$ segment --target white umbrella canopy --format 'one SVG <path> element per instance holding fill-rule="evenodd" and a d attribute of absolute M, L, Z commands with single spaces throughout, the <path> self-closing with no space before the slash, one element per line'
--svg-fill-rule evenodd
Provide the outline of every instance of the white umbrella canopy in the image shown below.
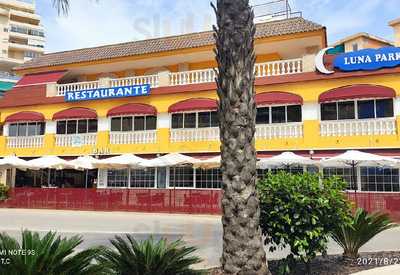
<path fill-rule="evenodd" d="M 91 156 L 81 156 L 73 160 L 69 161 L 69 165 L 70 164 L 75 168 L 73 169 L 82 170 L 87 170 L 94 169 L 96 168 L 96 164 L 100 161 L 99 160 Z"/>
<path fill-rule="evenodd" d="M 393 158 L 363 152 L 356 150 L 349 150 L 344 153 L 334 157 L 321 160 L 320 163 L 321 165 L 327 167 L 332 166 L 392 166 L 400 165 L 400 161 Z"/>
<path fill-rule="evenodd" d="M 177 153 L 171 153 L 151 160 L 146 160 L 143 165 L 146 167 L 162 167 L 175 166 L 191 164 L 193 165 L 199 162 L 200 160 L 194 158 L 189 156 L 184 155 Z"/>
<path fill-rule="evenodd" d="M 7 156 L 0 160 L 0 168 L 4 169 L 15 168 L 25 170 L 29 168 L 30 168 L 30 164 L 26 161 L 15 156 Z"/>
<path fill-rule="evenodd" d="M 216 156 L 214 157 L 202 160 L 200 160 L 196 163 L 194 165 L 195 168 L 210 169 L 215 168 L 219 168 L 221 164 L 221 156 Z"/>
<path fill-rule="evenodd" d="M 133 154 L 124 154 L 122 155 L 99 160 L 93 165 L 97 168 L 107 168 L 120 169 L 135 168 L 139 168 L 143 167 L 143 164 L 146 160 L 142 158 L 138 157 Z"/>
<path fill-rule="evenodd" d="M 266 169 L 271 167 L 292 166 L 296 165 L 300 166 L 305 165 L 316 165 L 319 163 L 318 162 L 309 158 L 297 155 L 292 152 L 284 152 L 280 154 L 269 158 L 261 158 L 257 163 L 257 168 L 262 169 Z"/>
<path fill-rule="evenodd" d="M 67 161 L 59 157 L 55 156 L 45 156 L 38 158 L 28 161 L 29 166 L 28 168 L 33 170 L 46 169 L 54 169 L 58 170 L 67 169 L 74 169 L 73 165 L 72 165 Z"/>

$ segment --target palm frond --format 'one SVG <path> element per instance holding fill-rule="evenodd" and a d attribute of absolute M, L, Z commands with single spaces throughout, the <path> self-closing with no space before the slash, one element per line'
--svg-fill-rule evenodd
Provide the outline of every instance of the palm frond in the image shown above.
<path fill-rule="evenodd" d="M 392 222 L 388 214 L 384 213 L 372 213 L 370 214 L 362 208 L 358 208 L 355 213 L 353 219 L 350 224 L 340 226 L 334 233 L 332 236 L 335 241 L 344 249 L 344 256 L 354 258 L 358 256 L 358 252 L 360 248 L 368 242 L 374 237 L 380 233 L 391 228 L 399 226 L 397 224 Z"/>
<path fill-rule="evenodd" d="M 196 251 L 196 247 L 187 247 L 184 242 L 180 240 L 169 243 L 164 239 L 156 241 L 151 237 L 148 239 L 140 242 L 136 241 L 132 235 L 126 235 L 126 239 L 116 235 L 115 238 L 110 241 L 114 249 L 108 249 L 103 252 L 100 260 L 111 274 L 124 274 L 141 275 L 162 274 L 166 275 L 203 274 L 202 271 L 194 270 L 190 267 L 194 264 L 201 263 L 201 259 L 191 254 Z"/>
<path fill-rule="evenodd" d="M 64 14 L 64 15 L 68 15 L 70 9 L 70 5 L 69 0 L 53 0 L 53 7 L 57 9 L 59 15 Z"/>

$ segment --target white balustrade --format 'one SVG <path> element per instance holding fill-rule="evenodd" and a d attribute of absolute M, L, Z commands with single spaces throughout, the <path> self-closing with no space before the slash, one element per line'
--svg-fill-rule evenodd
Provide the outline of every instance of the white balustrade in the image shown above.
<path fill-rule="evenodd" d="M 219 139 L 219 128 L 217 127 L 208 127 L 206 128 L 198 128 L 176 129 L 171 129 L 170 132 L 170 141 L 173 142 L 181 142 L 202 141 L 218 141 Z"/>
<path fill-rule="evenodd" d="M 56 135 L 55 138 L 55 142 L 56 146 L 67 147 L 79 147 L 87 145 L 96 145 L 97 133 L 88 133 L 86 134 L 72 134 Z"/>
<path fill-rule="evenodd" d="M 258 77 L 273 76 L 294 74 L 303 72 L 302 60 L 300 57 L 299 59 L 281 60 L 263 63 L 259 63 L 255 65 L 255 76 Z"/>
<path fill-rule="evenodd" d="M 169 75 L 170 79 L 170 85 L 173 86 L 179 85 L 194 84 L 203 83 L 214 82 L 215 80 L 216 74 L 214 69 L 205 69 L 203 70 L 199 70 L 187 71 L 170 73 Z"/>
<path fill-rule="evenodd" d="M 110 132 L 110 143 L 113 144 L 141 144 L 156 143 L 157 139 L 157 131 L 155 130 L 148 130 L 146 131 L 141 131 L 119 132 Z"/>
<path fill-rule="evenodd" d="M 256 125 L 256 133 L 255 135 L 256 139 L 265 139 L 288 138 L 299 138 L 303 137 L 303 123 L 299 122 L 294 122 L 296 123 L 279 123 Z"/>
<path fill-rule="evenodd" d="M 159 76 L 157 75 L 148 75 L 144 76 L 139 76 L 122 78 L 112 79 L 110 81 L 110 87 L 130 86 L 137 85 L 150 84 L 150 87 L 154 88 L 159 86 Z"/>
<path fill-rule="evenodd" d="M 328 121 L 321 121 L 320 126 L 320 132 L 321 136 L 354 136 L 377 135 L 396 135 L 396 123 L 395 118 L 378 118 L 376 119 L 363 119 Z"/>
<path fill-rule="evenodd" d="M 18 136 L 14 137 L 7 137 L 7 147 L 12 148 L 36 148 L 43 147 L 44 141 L 44 136 Z"/>
<path fill-rule="evenodd" d="M 97 89 L 99 86 L 99 82 L 97 81 L 88 81 L 86 82 L 79 82 L 63 84 L 58 84 L 57 87 L 57 96 L 65 96 L 65 93 L 68 92 L 79 91 L 86 90 Z"/>

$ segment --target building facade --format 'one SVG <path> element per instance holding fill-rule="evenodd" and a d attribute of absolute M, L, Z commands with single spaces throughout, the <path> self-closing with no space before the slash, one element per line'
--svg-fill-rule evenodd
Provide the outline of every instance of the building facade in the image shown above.
<path fill-rule="evenodd" d="M 198 33 L 48 54 L 22 64 L 15 70 L 24 77 L 0 101 L 0 119 L 3 126 L 3 134 L 0 138 L 0 156 L 14 155 L 27 159 L 48 155 L 55 155 L 68 159 L 84 155 L 103 157 L 131 153 L 146 158 L 176 152 L 200 158 L 211 157 L 219 154 L 219 130 L 216 116 L 217 98 L 215 82 L 214 40 L 211 32 Z M 329 157 L 349 149 L 355 149 L 400 158 L 400 90 L 399 67 L 344 72 L 332 66 L 335 56 L 325 55 L 323 65 L 333 72 L 325 75 L 317 70 L 319 52 L 327 47 L 326 29 L 322 26 L 299 17 L 257 24 L 255 47 L 256 51 L 255 84 L 257 110 L 256 127 L 256 147 L 259 157 L 271 156 L 284 151 L 292 151 L 298 154 L 315 158 Z M 202 170 L 189 167 L 168 167 L 142 170 L 102 170 L 90 172 L 91 187 L 95 184 L 97 188 L 183 188 L 218 189 L 221 185 L 219 169 Z M 48 171 L 26 172 L 15 171 L 3 174 L 2 181 L 13 186 L 39 186 L 64 184 L 69 187 L 82 187 L 84 173 L 68 171 L 56 171 L 49 178 Z M 399 192 L 399 168 L 362 167 L 357 170 L 357 188 L 361 191 L 376 191 Z M 103 92 L 144 84 L 150 85 L 150 92 L 140 96 L 122 96 L 100 100 Z M 350 168 L 331 167 L 322 170 L 325 175 L 339 175 L 349 180 L 351 173 Z M 316 171 L 316 166 L 291 169 Z M 68 93 L 75 93 L 73 98 L 68 97 Z"/>
<path fill-rule="evenodd" d="M 21 64 L 44 53 L 44 43 L 45 45 L 44 28 L 40 24 L 41 17 L 35 13 L 35 1 L 1 0 L 0 3 L 0 93 L 8 90 L 16 83 L 19 78 L 12 72 L 12 68 Z"/>

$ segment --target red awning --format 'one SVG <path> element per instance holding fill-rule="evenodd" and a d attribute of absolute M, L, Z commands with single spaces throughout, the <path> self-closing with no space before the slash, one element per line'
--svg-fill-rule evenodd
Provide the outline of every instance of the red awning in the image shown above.
<path fill-rule="evenodd" d="M 15 87 L 30 85 L 44 84 L 48 83 L 52 83 L 56 82 L 62 78 L 62 77 L 68 72 L 64 70 L 65 71 L 60 71 L 46 72 L 42 73 L 28 74 L 24 76 L 16 83 Z"/>
<path fill-rule="evenodd" d="M 257 106 L 258 105 L 263 105 L 282 104 L 302 104 L 303 100 L 301 96 L 292 93 L 286 92 L 274 91 L 272 92 L 267 92 L 256 94 L 255 98 Z"/>
<path fill-rule="evenodd" d="M 332 89 L 323 93 L 319 97 L 319 103 L 348 99 L 373 98 L 391 98 L 395 97 L 395 93 L 394 89 L 388 87 L 375 85 L 361 84 L 359 85 L 354 85 L 341 87 Z"/>
<path fill-rule="evenodd" d="M 6 117 L 5 122 L 11 123 L 16 122 L 23 122 L 21 121 L 28 122 L 41 122 L 45 120 L 45 118 L 43 114 L 37 112 L 23 111 L 24 112 L 19 112 L 8 116 Z"/>
<path fill-rule="evenodd" d="M 190 99 L 178 102 L 170 106 L 168 110 L 170 113 L 179 112 L 189 111 L 204 110 L 217 110 L 217 101 L 213 99 L 205 98 L 192 98 L 194 99 Z"/>
<path fill-rule="evenodd" d="M 112 116 L 133 115 L 139 115 L 137 114 L 146 115 L 156 115 L 157 111 L 155 107 L 147 104 L 131 103 L 123 105 L 121 105 L 113 108 L 108 111 L 107 116 Z"/>
<path fill-rule="evenodd" d="M 97 114 L 96 111 L 90 109 L 84 108 L 71 108 L 55 113 L 53 116 L 53 120 L 68 119 L 80 119 L 78 118 L 87 119 L 92 119 L 97 118 Z"/>

